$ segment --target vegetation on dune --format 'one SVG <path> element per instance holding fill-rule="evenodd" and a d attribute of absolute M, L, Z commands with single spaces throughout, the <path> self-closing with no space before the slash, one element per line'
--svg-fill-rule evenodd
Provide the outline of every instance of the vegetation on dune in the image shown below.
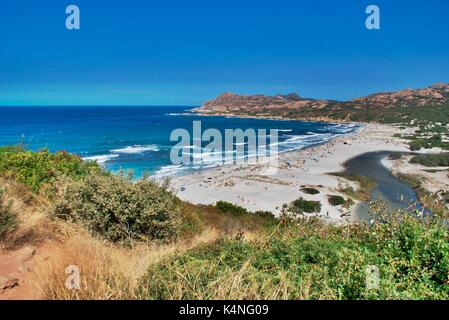
<path fill-rule="evenodd" d="M 286 208 L 286 212 L 295 215 L 302 215 L 305 213 L 319 213 L 321 210 L 321 205 L 320 201 L 305 200 L 304 198 L 300 198 L 290 203 Z"/>
<path fill-rule="evenodd" d="M 377 122 L 391 124 L 402 124 L 402 128 L 419 128 L 411 135 L 405 135 L 397 134 L 394 136 L 409 140 L 409 147 L 413 152 L 422 148 L 439 148 L 449 150 L 449 126 L 449 113 L 448 111 L 449 105 L 429 105 L 425 106 L 393 107 L 389 109 L 380 111 L 383 115 L 389 114 L 389 117 L 381 116 L 374 120 Z"/>
<path fill-rule="evenodd" d="M 346 201 L 343 197 L 336 195 L 329 195 L 328 198 L 329 203 L 334 206 L 336 206 L 343 205 Z"/>
<path fill-rule="evenodd" d="M 426 154 L 413 156 L 410 161 L 411 163 L 415 163 L 423 165 L 429 167 L 438 167 L 440 166 L 445 167 L 449 166 L 449 152 L 445 152 L 447 153 L 433 154 Z"/>
<path fill-rule="evenodd" d="M 429 137 L 424 137 L 415 134 L 411 139 L 411 141 L 409 145 L 410 150 L 415 151 L 417 151 L 423 148 L 426 149 L 432 148 L 436 148 L 449 149 L 449 142 L 444 142 L 442 138 L 441 134 L 436 134 Z"/>
<path fill-rule="evenodd" d="M 240 206 L 224 201 L 218 201 L 215 205 L 215 206 L 220 212 L 228 214 L 239 217 L 248 216 L 255 217 L 259 217 L 265 219 L 270 220 L 274 219 L 274 216 L 271 212 L 267 211 L 261 211 L 251 212 L 244 208 Z"/>
<path fill-rule="evenodd" d="M 310 187 L 304 187 L 299 190 L 303 192 L 304 192 L 304 193 L 313 195 L 321 193 L 317 189 Z"/>
<path fill-rule="evenodd" d="M 229 213 L 238 216 L 245 215 L 243 214 L 248 214 L 248 211 L 244 208 L 225 201 L 218 201 L 215 206 L 222 212 L 225 213 Z"/>
<path fill-rule="evenodd" d="M 31 187 L 36 192 L 44 185 L 64 176 L 67 177 L 77 179 L 87 175 L 91 172 L 100 170 L 99 166 L 94 162 L 84 162 L 78 157 L 63 151 L 52 153 L 45 149 L 37 152 L 28 151 L 19 146 L 8 146 L 6 147 L 0 147 L 0 174 L 6 177 L 10 177 Z"/>
<path fill-rule="evenodd" d="M 328 202 L 333 206 L 338 206 L 349 207 L 353 205 L 354 203 L 352 199 L 345 199 L 344 197 L 337 195 L 328 195 Z"/>

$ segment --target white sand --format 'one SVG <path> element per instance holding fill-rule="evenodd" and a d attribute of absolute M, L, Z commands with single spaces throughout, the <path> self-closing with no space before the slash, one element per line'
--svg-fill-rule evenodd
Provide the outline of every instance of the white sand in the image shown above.
<path fill-rule="evenodd" d="M 338 223 L 353 215 L 355 205 L 349 210 L 339 207 L 332 206 L 328 203 L 327 195 L 332 194 L 346 196 L 337 190 L 343 187 L 352 186 L 357 190 L 357 185 L 342 178 L 328 174 L 344 170 L 342 164 L 347 160 L 363 153 L 377 151 L 409 151 L 404 140 L 394 138 L 392 134 L 405 131 L 395 127 L 376 124 L 367 124 L 355 134 L 341 137 L 322 145 L 302 150 L 289 152 L 279 155 L 279 168 L 274 175 L 267 176 L 261 173 L 266 166 L 259 164 L 232 165 L 211 169 L 172 179 L 172 188 L 181 199 L 197 204 L 213 204 L 221 200 L 230 202 L 246 208 L 252 211 L 263 210 L 270 211 L 277 215 L 280 213 L 283 204 L 288 203 L 301 197 L 310 200 L 319 200 L 323 204 L 319 216 L 324 218 L 330 222 Z M 301 186 L 313 186 L 321 192 L 316 195 L 306 194 L 300 191 Z"/>

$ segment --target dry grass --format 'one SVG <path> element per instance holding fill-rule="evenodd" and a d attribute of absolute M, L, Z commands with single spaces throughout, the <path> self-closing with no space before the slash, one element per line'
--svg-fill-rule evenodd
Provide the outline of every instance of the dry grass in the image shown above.
<path fill-rule="evenodd" d="M 200 245 L 214 242 L 225 233 L 232 235 L 242 230 L 237 226 L 231 230 L 223 231 L 223 220 L 217 225 L 206 224 L 203 232 L 199 235 L 190 237 L 180 241 L 167 244 L 136 243 L 130 247 L 123 247 L 92 236 L 79 226 L 59 221 L 57 228 L 60 242 L 56 248 L 47 253 L 48 258 L 33 269 L 31 280 L 42 299 L 138 299 L 138 289 L 141 284 L 142 278 L 148 270 L 150 266 L 170 257 L 181 255 L 187 251 Z M 81 290 L 70 290 L 65 287 L 65 282 L 68 276 L 65 271 L 69 265 L 76 265 L 80 270 Z M 245 239 L 256 240 L 261 235 L 255 230 L 247 230 L 244 234 Z M 208 216 L 203 220 L 208 220 L 212 218 Z M 216 224 L 219 219 L 214 219 Z M 227 283 L 228 279 L 222 279 Z"/>
<path fill-rule="evenodd" d="M 94 238 L 81 229 L 73 225 L 71 230 L 65 231 L 72 236 L 65 240 L 57 249 L 53 251 L 48 259 L 34 269 L 32 275 L 32 280 L 43 299 L 136 299 L 135 293 L 141 278 L 145 273 L 150 265 L 154 264 L 171 255 L 184 252 L 202 243 L 212 242 L 218 237 L 218 233 L 212 229 L 208 229 L 199 236 L 189 241 L 162 245 L 141 244 L 131 247 L 122 247 Z M 68 290 L 64 284 L 68 276 L 65 271 L 69 265 L 76 265 L 80 270 L 81 290 Z"/>
<path fill-rule="evenodd" d="M 169 293 L 169 300 L 178 300 L 185 299 L 185 291 L 196 292 L 197 296 L 189 297 L 195 299 L 233 300 L 258 300 L 262 299 L 267 300 L 279 300 L 288 299 L 291 288 L 289 283 L 287 274 L 282 274 L 279 282 L 275 282 L 268 278 L 263 281 L 257 280 L 251 277 L 257 270 L 250 266 L 250 260 L 248 260 L 239 270 L 227 273 L 213 281 L 208 283 L 206 289 L 203 286 L 201 277 L 189 277 L 187 270 L 184 275 L 178 270 L 173 270 L 178 273 L 174 281 L 177 285 L 172 288 Z M 204 272 L 213 272 L 214 264 L 207 265 L 209 269 Z M 204 292 L 213 292 L 213 295 L 209 296 L 204 295 Z"/>
<path fill-rule="evenodd" d="M 4 196 L 5 200 L 12 203 L 11 210 L 17 218 L 18 228 L 2 239 L 1 247 L 8 250 L 18 249 L 26 244 L 38 247 L 36 261 L 29 276 L 28 282 L 32 283 L 33 296 L 38 296 L 44 299 L 131 299 L 135 298 L 134 293 L 140 278 L 147 270 L 150 265 L 159 262 L 165 257 L 177 253 L 181 253 L 202 243 L 212 242 L 219 236 L 219 232 L 212 228 L 207 228 L 198 236 L 191 236 L 188 240 L 167 244 L 152 244 L 138 243 L 128 247 L 122 247 L 92 236 L 80 226 L 49 217 L 49 211 L 52 205 L 46 196 L 32 193 L 27 187 L 8 179 L 3 178 L 0 182 L 5 191 Z M 75 265 L 79 267 L 81 272 L 81 290 L 69 290 L 64 286 L 68 275 L 65 270 L 70 265 Z"/>
<path fill-rule="evenodd" d="M 258 238 L 261 218 L 239 217 L 224 214 L 209 206 L 200 207 L 184 204 L 184 209 L 189 215 L 188 220 L 199 219 L 200 229 L 194 228 L 186 233 L 183 239 L 167 244 L 134 242 L 127 246 L 122 246 L 93 236 L 79 225 L 52 218 L 50 214 L 51 202 L 47 196 L 33 193 L 26 187 L 13 181 L 4 179 L 0 181 L 4 188 L 6 201 L 12 200 L 12 210 L 18 221 L 18 228 L 2 240 L 1 247 L 12 250 L 31 245 L 38 249 L 30 273 L 26 278 L 34 297 L 45 299 L 137 299 L 139 285 L 141 285 L 142 277 L 148 270 L 150 266 L 170 257 L 180 255 L 202 244 L 212 243 L 222 236 L 232 236 L 242 233 L 247 240 L 254 240 Z M 76 265 L 80 270 L 81 290 L 70 290 L 66 288 L 65 283 L 68 276 L 65 269 L 71 265 Z M 222 279 L 227 283 L 228 279 Z"/>
<path fill-rule="evenodd" d="M 53 222 L 49 220 L 47 215 L 49 204 L 47 199 L 43 196 L 33 194 L 29 189 L 21 184 L 3 179 L 0 182 L 5 192 L 4 197 L 6 201 L 12 203 L 11 211 L 16 216 L 19 227 L 4 238 L 1 243 L 1 247 L 7 249 L 13 249 L 19 247 L 24 244 L 35 244 L 40 242 L 51 234 L 54 234 L 54 230 L 55 226 Z"/>
<path fill-rule="evenodd" d="M 226 262 L 221 259 L 204 261 L 184 260 L 185 263 L 163 264 L 162 268 L 156 270 L 151 270 L 139 287 L 138 299 L 196 300 L 254 300 L 327 299 L 335 299 L 335 295 L 330 288 L 324 287 L 319 296 L 313 286 L 320 281 L 322 274 L 311 272 L 305 274 L 301 280 L 300 285 L 294 281 L 294 272 L 280 271 L 275 275 L 269 274 L 253 265 L 252 260 L 257 258 L 249 255 L 248 259 L 237 269 L 231 270 L 224 270 L 220 265 Z M 258 243 L 261 239 L 248 239 L 245 233 L 245 241 Z M 158 296 L 157 290 L 163 291 L 164 296 Z M 182 254 L 174 258 L 183 260 Z"/>

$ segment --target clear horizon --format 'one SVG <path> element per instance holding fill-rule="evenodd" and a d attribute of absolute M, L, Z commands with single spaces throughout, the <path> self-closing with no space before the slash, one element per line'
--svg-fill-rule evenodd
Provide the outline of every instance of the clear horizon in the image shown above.
<path fill-rule="evenodd" d="M 56 101 L 55 104 L 40 105 L 36 104 L 20 105 L 4 105 L 0 104 L 0 107 L 125 107 L 129 106 L 136 107 L 169 107 L 190 108 L 200 107 L 203 103 L 197 104 L 160 104 L 162 105 L 154 104 L 97 104 L 58 104 Z M 322 99 L 326 99 L 333 100 L 341 102 L 349 101 L 349 100 L 357 98 L 361 96 L 354 97 L 347 100 L 341 100 L 329 98 L 326 98 L 303 96 L 300 95 L 301 98 Z M 427 86 L 423 87 L 407 88 L 401 88 L 397 90 L 412 89 L 416 89 L 428 87 L 437 83 L 432 83 Z M 368 92 L 365 96 L 376 93 L 391 91 L 396 91 L 394 90 L 389 90 L 385 91 Z M 281 92 L 272 95 L 281 95 L 293 93 L 298 93 L 296 92 Z M 264 94 L 259 92 L 249 93 L 250 94 Z M 248 93 L 231 92 L 237 94 L 246 94 Z M 207 100 L 215 99 L 218 95 L 209 99 Z M 449 83 L 449 82 L 443 82 L 445 83 Z M 222 94 L 226 92 L 222 92 Z"/>
<path fill-rule="evenodd" d="M 323 0 L 313 3 L 284 0 L 274 3 L 266 1 L 224 2 L 199 1 L 188 3 L 176 0 L 171 2 L 137 1 L 131 6 L 123 1 L 75 1 L 81 12 L 81 29 L 68 31 L 65 27 L 65 9 L 68 3 L 56 4 L 49 0 L 40 1 L 23 0 L 0 4 L 0 38 L 2 42 L 0 53 L 0 106 L 197 106 L 225 92 L 274 95 L 294 92 L 303 97 L 322 99 L 347 100 L 377 92 L 426 87 L 437 82 L 449 82 L 449 21 L 447 17 L 449 2 L 440 0 L 424 3 L 401 1 L 354 1 L 350 3 L 338 3 Z M 365 9 L 370 3 L 380 7 L 381 30 L 366 30 L 365 25 Z"/>

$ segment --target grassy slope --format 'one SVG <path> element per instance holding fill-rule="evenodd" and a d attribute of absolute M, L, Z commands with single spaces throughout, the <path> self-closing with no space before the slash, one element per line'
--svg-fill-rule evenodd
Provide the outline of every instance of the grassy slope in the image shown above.
<path fill-rule="evenodd" d="M 400 223 L 394 222 L 374 227 L 354 226 L 347 228 L 326 226 L 316 222 L 304 221 L 280 228 L 274 233 L 253 241 L 242 238 L 236 239 L 221 239 L 212 244 L 203 245 L 196 249 L 164 261 L 150 268 L 137 297 L 151 299 L 337 299 L 448 299 L 447 274 L 449 259 L 448 231 L 439 224 L 422 224 L 410 216 Z M 365 285 L 366 277 L 366 268 L 372 264 L 380 268 L 380 285 L 378 290 L 367 290 Z"/>

